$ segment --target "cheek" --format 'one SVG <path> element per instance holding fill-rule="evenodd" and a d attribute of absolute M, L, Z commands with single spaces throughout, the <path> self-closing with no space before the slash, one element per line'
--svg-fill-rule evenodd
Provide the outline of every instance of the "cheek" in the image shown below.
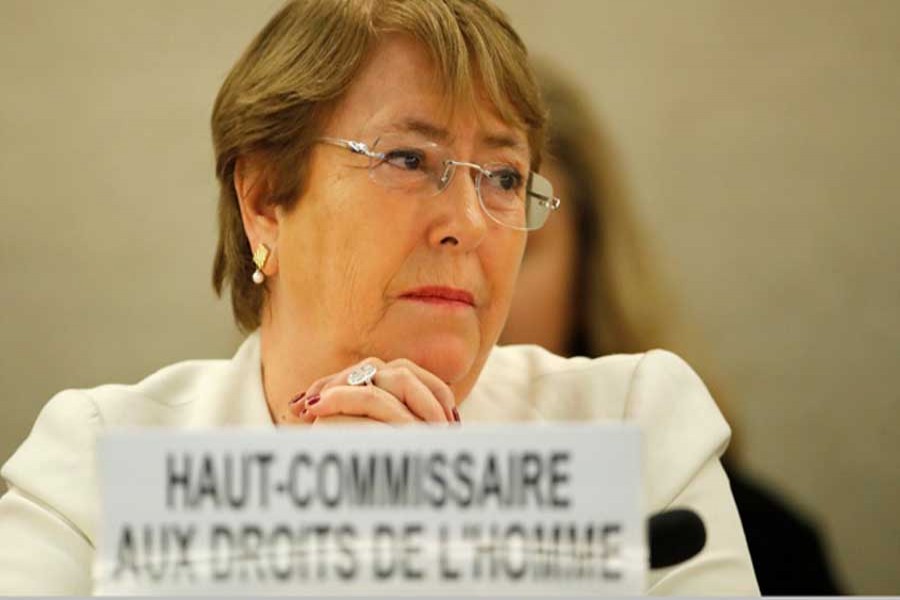
<path fill-rule="evenodd" d="M 383 315 L 385 291 L 403 264 L 407 252 L 404 238 L 397 232 L 404 230 L 386 217 L 391 211 L 375 210 L 381 199 L 373 197 L 371 187 L 357 185 L 344 181 L 334 181 L 328 187 L 327 195 L 307 193 L 292 215 L 284 232 L 285 257 L 284 272 L 286 287 L 297 312 L 306 314 L 309 325 L 330 332 L 330 337 L 354 338 L 369 328 Z"/>

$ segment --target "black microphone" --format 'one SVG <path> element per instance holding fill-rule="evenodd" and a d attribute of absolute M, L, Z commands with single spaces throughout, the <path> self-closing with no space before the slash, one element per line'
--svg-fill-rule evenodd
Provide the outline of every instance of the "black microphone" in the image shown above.
<path fill-rule="evenodd" d="M 699 553 L 705 545 L 706 539 L 706 531 L 703 522 L 697 513 L 688 509 L 674 509 L 658 513 L 650 517 L 648 522 L 650 565 L 650 569 L 660 569 L 672 566 L 686 561 Z"/>

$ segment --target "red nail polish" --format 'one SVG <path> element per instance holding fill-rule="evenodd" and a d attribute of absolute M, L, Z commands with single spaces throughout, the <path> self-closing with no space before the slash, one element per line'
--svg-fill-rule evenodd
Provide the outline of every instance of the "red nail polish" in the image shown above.
<path fill-rule="evenodd" d="M 306 394 L 306 392 L 302 392 L 302 393 L 298 395 L 291 400 L 288 406 L 292 406 L 303 400 Z"/>
<path fill-rule="evenodd" d="M 310 406 L 314 405 L 319 402 L 320 398 L 320 394 L 316 394 L 308 398 L 306 405 Z"/>
<path fill-rule="evenodd" d="M 452 411 L 452 413 L 454 418 L 456 422 L 461 422 L 461 419 L 457 408 L 453 406 Z"/>

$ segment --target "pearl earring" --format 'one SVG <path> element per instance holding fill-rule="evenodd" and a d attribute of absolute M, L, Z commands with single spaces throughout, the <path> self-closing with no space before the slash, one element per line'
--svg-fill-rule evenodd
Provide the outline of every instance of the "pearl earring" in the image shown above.
<path fill-rule="evenodd" d="M 270 254 L 269 248 L 265 244 L 259 243 L 253 255 L 253 261 L 257 268 L 252 275 L 252 281 L 258 285 L 262 284 L 265 280 L 265 275 L 262 270 L 263 269 Z"/>

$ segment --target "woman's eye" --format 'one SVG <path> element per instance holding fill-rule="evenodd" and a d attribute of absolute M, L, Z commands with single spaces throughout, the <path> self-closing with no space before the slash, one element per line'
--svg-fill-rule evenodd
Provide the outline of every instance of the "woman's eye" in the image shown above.
<path fill-rule="evenodd" d="M 494 171 L 489 175 L 494 184 L 505 191 L 516 191 L 521 187 L 522 181 L 522 176 L 514 170 L 507 169 Z"/>
<path fill-rule="evenodd" d="M 405 170 L 412 171 L 418 170 L 423 167 L 424 159 L 424 155 L 421 151 L 404 149 L 402 150 L 396 150 L 386 153 L 384 161 L 394 166 Z"/>

